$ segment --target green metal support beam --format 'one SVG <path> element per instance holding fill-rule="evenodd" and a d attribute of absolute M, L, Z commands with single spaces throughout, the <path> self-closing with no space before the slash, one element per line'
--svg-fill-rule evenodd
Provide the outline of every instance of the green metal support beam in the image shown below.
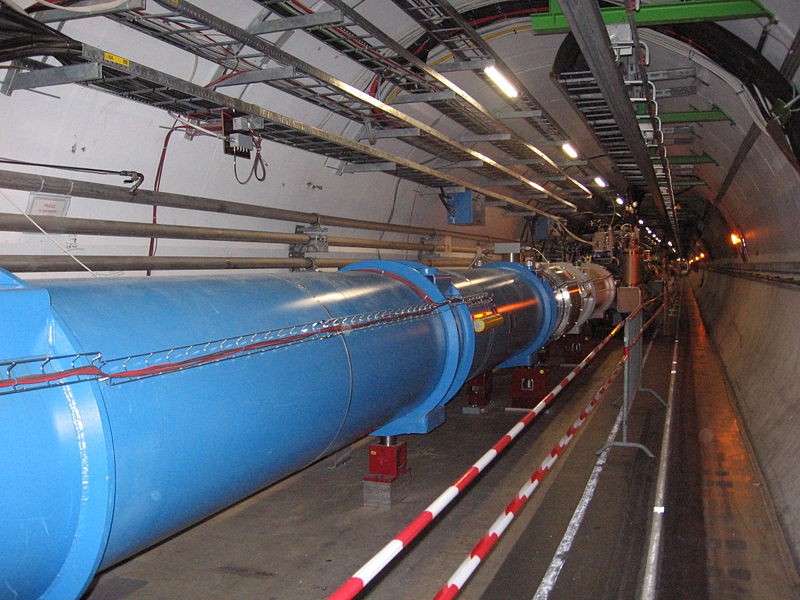
<path fill-rule="evenodd" d="M 699 178 L 695 179 L 688 179 L 682 180 L 673 178 L 672 183 L 673 187 L 683 187 L 704 186 L 708 186 L 707 182 Z"/>
<path fill-rule="evenodd" d="M 733 124 L 734 120 L 721 109 L 716 108 L 709 110 L 698 110 L 667 112 L 659 112 L 657 116 L 661 121 L 662 124 L 687 123 L 706 121 L 729 121 Z"/>
<path fill-rule="evenodd" d="M 670 164 L 679 165 L 683 164 L 687 165 L 700 164 L 718 164 L 716 160 L 705 152 L 698 155 L 693 154 L 685 155 L 669 155 L 668 158 Z M 651 158 L 655 161 L 660 159 L 656 154 Z"/>
<path fill-rule="evenodd" d="M 669 2 L 643 5 L 636 13 L 636 23 L 640 26 L 645 26 L 674 23 L 702 22 L 765 17 L 772 18 L 773 14 L 764 8 L 758 0 L 689 0 L 680 2 Z M 544 34 L 568 32 L 570 28 L 558 4 L 558 0 L 549 0 L 549 12 L 534 14 L 531 19 L 532 29 L 535 34 Z M 600 9 L 605 23 L 627 23 L 627 15 L 624 7 L 611 7 Z"/>

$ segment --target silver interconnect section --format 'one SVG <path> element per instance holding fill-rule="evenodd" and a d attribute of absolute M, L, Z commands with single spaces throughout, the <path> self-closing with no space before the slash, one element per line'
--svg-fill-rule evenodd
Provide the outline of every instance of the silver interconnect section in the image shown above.
<path fill-rule="evenodd" d="M 588 319 L 600 317 L 611 305 L 615 296 L 615 285 L 612 275 L 603 267 L 589 262 L 579 266 L 568 263 L 548 263 L 541 266 L 542 274 L 553 287 L 557 310 L 556 323 L 552 339 L 556 339 L 567 333 L 577 333 L 580 328 Z"/>

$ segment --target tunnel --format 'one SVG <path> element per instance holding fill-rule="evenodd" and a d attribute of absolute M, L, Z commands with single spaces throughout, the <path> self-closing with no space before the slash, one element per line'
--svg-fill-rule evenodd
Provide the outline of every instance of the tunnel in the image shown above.
<path fill-rule="evenodd" d="M 628 329 L 641 311 L 651 351 L 635 388 L 631 430 L 650 454 L 614 448 L 609 454 L 618 492 L 599 493 L 597 522 L 612 529 L 586 557 L 574 580 L 605 597 L 627 597 L 646 582 L 645 540 L 660 506 L 667 531 L 660 545 L 658 598 L 786 597 L 800 589 L 800 507 L 797 478 L 800 308 L 798 297 L 800 146 L 800 12 L 792 0 L 501 0 L 239 0 L 229 3 L 176 0 L 0 0 L 0 307 L 0 474 L 0 599 L 327 597 L 453 478 L 483 453 L 477 446 L 534 405 L 503 396 L 505 388 L 547 399 L 547 408 L 507 451 L 514 456 L 476 477 L 475 486 L 399 556 L 400 564 L 360 592 L 365 599 L 428 594 L 477 534 L 470 518 L 490 520 L 506 481 L 496 471 L 521 469 L 536 445 L 561 439 L 552 431 L 614 371 L 614 351 L 628 367 L 640 359 Z M 466 597 L 543 597 L 544 562 L 524 584 L 519 557 L 558 554 L 542 540 L 560 540 L 590 469 L 589 433 L 581 433 L 560 478 L 529 517 L 522 512 L 485 566 L 489 573 L 454 591 Z M 408 473 L 380 488 L 411 497 L 373 514 L 360 468 L 398 443 L 410 453 Z M 665 504 L 641 509 L 623 526 L 623 505 L 652 502 L 661 448 L 667 448 Z M 614 556 L 607 574 L 590 568 L 603 555 Z M 239 519 L 253 519 L 240 533 L 219 533 Z M 612 330 L 618 337 L 603 342 L 588 367 L 582 360 Z M 575 589 L 554 587 L 553 597 L 574 597 Z M 599 407 L 585 429 L 609 418 Z"/>

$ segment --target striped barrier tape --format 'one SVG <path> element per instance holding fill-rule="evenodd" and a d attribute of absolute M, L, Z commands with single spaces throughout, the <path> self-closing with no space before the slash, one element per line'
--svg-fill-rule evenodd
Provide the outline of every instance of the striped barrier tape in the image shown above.
<path fill-rule="evenodd" d="M 624 323 L 657 298 L 643 304 L 613 328 L 609 334 L 557 385 L 532 409 L 466 471 L 411 522 L 332 594 L 326 600 L 352 600 L 371 581 L 457 497 L 510 444 L 598 354 L 623 327 Z"/>
<path fill-rule="evenodd" d="M 479 566 L 553 466 L 605 393 L 622 370 L 630 355 L 630 348 L 639 343 L 648 327 L 652 324 L 664 308 L 663 304 L 648 320 L 630 346 L 625 348 L 622 357 L 606 380 L 600 387 L 591 400 L 545 459 L 522 487 L 515 498 L 508 505 L 482 538 L 473 548 L 469 555 L 456 570 L 433 600 L 451 600 L 459 594 L 463 586 Z M 635 316 L 642 307 L 630 314 L 628 318 Z"/>
<path fill-rule="evenodd" d="M 479 541 L 437 594 L 433 600 L 450 600 L 456 597 L 468 580 L 480 565 L 537 488 L 574 437 L 577 432 L 597 405 L 616 376 L 620 373 L 629 355 L 625 354 L 612 373 L 595 394 L 590 402 L 584 409 L 547 456 L 520 489 L 516 497 L 512 500 Z"/>

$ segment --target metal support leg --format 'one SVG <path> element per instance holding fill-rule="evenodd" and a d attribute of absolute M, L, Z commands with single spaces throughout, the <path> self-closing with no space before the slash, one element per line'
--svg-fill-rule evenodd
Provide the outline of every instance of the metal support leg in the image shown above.
<path fill-rule="evenodd" d="M 654 390 L 650 388 L 640 388 L 641 393 L 642 392 L 646 392 L 652 394 L 666 409 L 667 405 L 667 404 L 663 398 Z"/>
<path fill-rule="evenodd" d="M 653 452 L 643 444 L 628 441 L 628 419 L 630 410 L 637 392 L 640 388 L 644 360 L 643 360 L 640 335 L 642 331 L 642 313 L 641 311 L 625 322 L 624 331 L 624 341 L 625 351 L 629 353 L 629 358 L 625 363 L 623 375 L 622 413 L 621 440 L 608 443 L 597 451 L 597 455 L 613 446 L 639 448 L 649 457 L 654 458 Z"/>

